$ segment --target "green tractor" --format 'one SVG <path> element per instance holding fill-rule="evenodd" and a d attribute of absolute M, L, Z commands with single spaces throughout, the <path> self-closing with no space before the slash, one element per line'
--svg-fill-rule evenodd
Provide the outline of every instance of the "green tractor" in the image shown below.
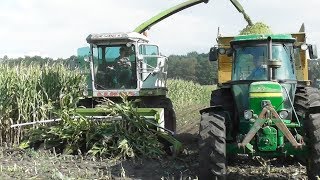
<path fill-rule="evenodd" d="M 306 55 L 308 51 L 311 58 L 316 58 L 314 46 L 307 46 L 304 33 L 290 34 L 252 35 L 245 35 L 233 37 L 217 37 L 218 46 L 211 48 L 209 53 L 211 62 L 218 60 L 218 79 L 220 88 L 213 91 L 211 96 L 210 107 L 200 111 L 201 117 L 199 136 L 200 179 L 225 179 L 227 174 L 227 157 L 239 154 L 247 154 L 253 156 L 272 157 L 299 156 L 306 159 L 307 172 L 309 179 L 316 179 L 320 177 L 320 95 L 319 90 L 310 86 L 310 82 L 307 78 L 308 67 Z"/>

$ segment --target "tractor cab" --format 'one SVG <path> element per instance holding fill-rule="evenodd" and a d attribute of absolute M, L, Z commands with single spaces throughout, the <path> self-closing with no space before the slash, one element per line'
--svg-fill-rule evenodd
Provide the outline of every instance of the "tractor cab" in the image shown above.
<path fill-rule="evenodd" d="M 245 133 L 251 128 L 251 122 L 247 121 L 253 117 L 250 116 L 261 114 L 262 110 L 265 107 L 264 103 L 270 102 L 276 109 L 283 119 L 291 120 L 293 112 L 292 109 L 292 104 L 297 83 L 295 68 L 295 62 L 294 58 L 299 51 L 295 51 L 294 46 L 295 39 L 290 35 L 249 35 L 245 36 L 239 36 L 235 37 L 231 44 L 233 55 L 231 85 L 234 98 L 238 112 L 246 113 L 247 114 L 240 119 L 240 132 Z"/>
<path fill-rule="evenodd" d="M 135 32 L 128 33 L 114 33 L 92 34 L 87 37 L 87 41 L 90 45 L 90 48 L 82 48 L 78 49 L 78 56 L 81 64 L 86 64 L 89 69 L 87 72 L 88 78 L 88 94 L 94 97 L 114 97 L 119 96 L 121 92 L 128 94 L 128 96 L 157 95 L 156 93 L 160 93 L 159 95 L 165 95 L 166 79 L 167 68 L 166 66 L 167 58 L 160 55 L 159 49 L 157 45 L 149 44 L 149 41 L 146 36 Z"/>

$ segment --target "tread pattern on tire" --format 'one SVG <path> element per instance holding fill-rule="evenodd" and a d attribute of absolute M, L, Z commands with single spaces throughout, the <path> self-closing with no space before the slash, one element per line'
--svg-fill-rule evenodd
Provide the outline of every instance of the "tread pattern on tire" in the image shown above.
<path fill-rule="evenodd" d="M 199 136 L 199 153 L 200 173 L 199 180 L 213 179 L 225 179 L 226 173 L 226 137 L 225 116 L 225 112 L 217 112 L 215 113 L 212 112 L 208 113 L 203 113 L 201 117 Z"/>
<path fill-rule="evenodd" d="M 308 175 L 309 179 L 313 179 L 318 180 L 316 179 L 320 178 L 320 127 L 316 127 L 315 124 L 319 124 L 320 118 L 320 111 L 319 113 L 311 114 L 309 115 L 309 119 L 307 119 L 311 122 L 307 124 L 309 130 L 308 134 L 309 134 L 310 141 L 311 141 L 309 145 L 311 150 L 311 157 L 308 163 L 307 172 L 308 170 Z"/>
<path fill-rule="evenodd" d="M 318 89 L 311 87 L 304 87 L 302 88 L 298 88 L 295 97 L 295 101 L 294 105 L 298 115 L 300 118 L 305 119 L 305 124 L 306 133 L 309 138 L 309 147 L 311 151 L 307 165 L 307 172 L 309 179 L 316 180 L 320 177 L 320 93 Z M 319 107 L 317 111 L 310 113 L 309 109 L 313 107 Z"/>

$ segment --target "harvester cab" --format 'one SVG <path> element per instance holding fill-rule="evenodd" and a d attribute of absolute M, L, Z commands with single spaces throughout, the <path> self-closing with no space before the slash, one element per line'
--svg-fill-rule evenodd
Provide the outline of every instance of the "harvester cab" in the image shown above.
<path fill-rule="evenodd" d="M 127 94 L 130 96 L 147 96 L 166 95 L 167 63 L 167 57 L 160 55 L 158 45 L 150 44 L 148 38 L 141 34 L 133 32 L 130 33 L 114 33 L 92 34 L 87 37 L 87 41 L 90 45 L 90 49 L 79 48 L 78 54 L 81 64 L 86 64 L 90 69 L 88 76 L 88 95 L 95 97 L 110 97 L 119 96 L 122 92 Z M 87 51 L 87 53 L 82 53 L 82 51 Z M 81 57 L 81 54 L 87 55 Z"/>
<path fill-rule="evenodd" d="M 278 157 L 292 155 L 307 157 L 307 166 L 308 176 L 313 179 L 320 175 L 320 125 L 320 93 L 316 88 L 310 87 L 310 81 L 308 77 L 308 70 L 307 51 L 310 57 L 316 57 L 314 46 L 307 46 L 305 40 L 305 32 L 291 34 L 278 34 L 262 35 L 258 34 L 229 37 L 217 37 L 218 45 L 210 50 L 210 60 L 218 60 L 218 80 L 220 88 L 212 92 L 210 103 L 211 107 L 201 110 L 202 116 L 200 126 L 200 179 L 213 179 L 217 177 L 223 178 L 226 174 L 226 157 L 232 154 L 248 154 L 254 156 L 271 156 Z"/>

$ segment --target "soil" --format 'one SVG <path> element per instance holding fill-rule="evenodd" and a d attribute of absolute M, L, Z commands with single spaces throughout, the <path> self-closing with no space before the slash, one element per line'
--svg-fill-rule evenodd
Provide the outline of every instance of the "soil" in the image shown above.
<path fill-rule="evenodd" d="M 175 156 L 167 156 L 156 159 L 135 159 L 120 161 L 114 161 L 103 159 L 98 159 L 87 157 L 79 156 L 58 155 L 53 152 L 36 152 L 32 150 L 21 150 L 4 147 L 0 147 L 0 179 L 140 179 L 144 180 L 159 179 L 167 180 L 186 179 L 197 179 L 198 173 L 198 165 L 197 136 L 199 119 L 198 110 L 200 106 L 196 106 L 188 117 L 185 113 L 177 116 L 180 120 L 178 126 L 178 133 L 176 136 L 184 145 L 184 151 Z M 291 157 L 280 159 L 269 159 L 253 158 L 246 156 L 239 156 L 228 159 L 228 179 L 235 179 L 239 180 L 244 179 L 307 179 L 305 166 L 301 165 L 298 161 Z"/>

